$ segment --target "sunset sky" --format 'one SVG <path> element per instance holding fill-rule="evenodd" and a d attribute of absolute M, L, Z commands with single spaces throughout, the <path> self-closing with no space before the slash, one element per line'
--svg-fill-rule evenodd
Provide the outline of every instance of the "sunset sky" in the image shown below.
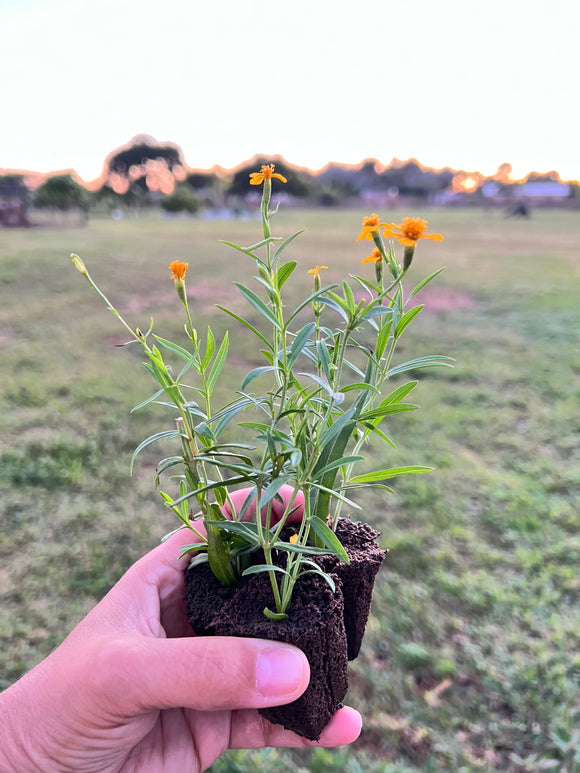
<path fill-rule="evenodd" d="M 0 169 L 24 169 L 47 172 L 73 168 L 87 183 L 100 175 L 106 155 L 141 132 L 181 145 L 187 164 L 193 168 L 232 167 L 258 153 L 283 155 L 289 162 L 316 170 L 330 161 L 356 163 L 367 157 L 383 162 L 414 157 L 424 164 L 493 174 L 501 162 L 511 162 L 515 179 L 531 171 L 558 170 L 564 179 L 580 179 L 578 25 L 571 15 L 573 0 L 366 0 L 360 3 L 332 0 L 173 0 L 0 0 Z"/>

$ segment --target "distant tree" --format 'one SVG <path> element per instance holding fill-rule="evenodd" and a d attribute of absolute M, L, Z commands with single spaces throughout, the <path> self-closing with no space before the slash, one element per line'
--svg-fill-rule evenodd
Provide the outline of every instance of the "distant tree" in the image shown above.
<path fill-rule="evenodd" d="M 7 174 L 0 177 L 0 226 L 27 227 L 30 223 L 28 217 L 28 208 L 31 198 L 30 190 L 24 181 L 24 176 L 17 174 Z"/>
<path fill-rule="evenodd" d="M 175 166 L 181 166 L 181 160 L 179 151 L 174 147 L 169 145 L 155 144 L 150 144 L 142 142 L 123 150 L 116 152 L 109 158 L 108 165 L 108 171 L 123 176 L 127 176 L 131 167 L 141 167 L 146 161 L 164 159 L 168 167 L 171 171 Z"/>
<path fill-rule="evenodd" d="M 558 171 L 551 171 L 547 173 L 543 173 L 533 172 L 528 175 L 526 179 L 527 182 L 561 182 L 560 177 Z"/>
<path fill-rule="evenodd" d="M 16 201 L 24 203 L 28 203 L 31 197 L 29 188 L 24 181 L 24 175 L 20 174 L 7 174 L 0 176 L 0 198 L 6 201 Z"/>
<path fill-rule="evenodd" d="M 70 174 L 63 175 L 55 175 L 48 178 L 40 185 L 35 194 L 34 199 L 34 205 L 38 208 L 51 208 L 65 211 L 73 209 L 78 209 L 86 212 L 89 205 L 89 199 L 88 192 L 72 178 Z"/>
<path fill-rule="evenodd" d="M 287 179 L 287 183 L 283 184 L 275 185 L 275 192 L 281 191 L 292 196 L 301 197 L 306 197 L 310 195 L 311 189 L 306 175 L 302 174 L 297 170 L 284 162 L 276 159 L 258 158 L 241 168 L 235 173 L 229 188 L 229 193 L 234 195 L 243 196 L 247 194 L 251 189 L 249 183 L 249 175 L 253 172 L 259 171 L 261 166 L 273 163 L 275 164 L 275 171 L 283 176 Z"/>
<path fill-rule="evenodd" d="M 178 186 L 172 194 L 166 196 L 161 199 L 160 204 L 161 208 L 170 213 L 186 212 L 192 214 L 198 211 L 200 207 L 200 202 L 198 197 L 187 187 L 183 186 Z"/>
<path fill-rule="evenodd" d="M 205 190 L 210 189 L 216 185 L 219 181 L 217 175 L 212 173 L 196 172 L 191 172 L 185 178 L 184 183 L 194 190 Z"/>
<path fill-rule="evenodd" d="M 170 193 L 173 189 L 177 180 L 183 179 L 185 172 L 181 149 L 174 145 L 167 143 L 158 143 L 154 138 L 139 134 L 130 144 L 110 154 L 107 158 L 105 164 L 105 182 L 118 193 L 125 193 L 137 183 L 149 191 L 160 191 L 164 193 Z"/>
<path fill-rule="evenodd" d="M 495 174 L 492 178 L 494 180 L 505 185 L 513 183 L 511 177 L 513 169 L 511 163 L 505 162 L 498 166 L 497 170 Z"/>
<path fill-rule="evenodd" d="M 444 190 L 451 184 L 453 177 L 451 170 L 443 170 L 439 172 L 429 169 L 424 169 L 413 159 L 400 166 L 389 166 L 381 175 L 381 180 L 384 186 L 397 188 L 401 195 L 426 196 L 437 191 Z"/>
<path fill-rule="evenodd" d="M 98 206 L 103 206 L 109 209 L 115 209 L 122 206 L 128 202 L 126 196 L 115 191 L 109 184 L 105 183 L 101 188 L 94 192 L 93 197 L 93 202 Z"/>

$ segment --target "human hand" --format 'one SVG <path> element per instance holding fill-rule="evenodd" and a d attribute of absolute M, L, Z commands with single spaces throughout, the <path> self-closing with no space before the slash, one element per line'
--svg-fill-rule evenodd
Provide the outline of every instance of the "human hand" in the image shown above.
<path fill-rule="evenodd" d="M 301 650 L 278 642 L 230 637 L 195 637 L 185 616 L 183 571 L 190 558 L 178 559 L 180 545 L 191 542 L 191 532 L 181 531 L 138 561 L 48 658 L 0 696 L 0 772 L 5 773 L 73 773 L 204 771 L 226 750 L 238 748 L 332 746 L 354 742 L 361 729 L 360 714 L 347 706 L 336 713 L 318 742 L 311 742 L 264 719 L 256 709 L 294 701 L 306 688 L 309 680 L 309 665 Z M 235 508 L 240 505 L 246 495 L 236 491 Z M 275 503 L 274 518 L 279 517 L 282 503 Z M 289 488 L 280 492 L 288 502 Z M 300 509 L 292 517 L 302 517 Z"/>

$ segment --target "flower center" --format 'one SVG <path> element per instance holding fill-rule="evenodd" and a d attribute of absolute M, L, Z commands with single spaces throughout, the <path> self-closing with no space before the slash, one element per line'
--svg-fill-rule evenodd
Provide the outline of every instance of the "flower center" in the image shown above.
<path fill-rule="evenodd" d="M 379 223 L 379 215 L 374 214 L 370 216 L 363 217 L 363 227 L 374 228 L 378 227 Z"/>
<path fill-rule="evenodd" d="M 271 179 L 274 172 L 275 167 L 274 163 L 269 165 L 262 165 L 261 168 L 261 174 L 263 175 L 264 179 Z"/>
<path fill-rule="evenodd" d="M 401 230 L 405 237 L 414 241 L 418 241 L 422 237 L 428 222 L 420 218 L 404 218 Z"/>

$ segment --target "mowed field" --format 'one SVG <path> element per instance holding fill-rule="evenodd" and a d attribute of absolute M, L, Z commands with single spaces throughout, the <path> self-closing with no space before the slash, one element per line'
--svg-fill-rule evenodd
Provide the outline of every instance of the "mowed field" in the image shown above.
<path fill-rule="evenodd" d="M 388 467 L 416 464 L 436 467 L 430 474 L 396 479 L 394 495 L 370 490 L 357 500 L 390 554 L 377 582 L 372 613 L 361 655 L 351 666 L 348 700 L 365 717 L 362 737 L 351 747 L 337 750 L 232 752 L 211 771 L 305 771 L 359 773 L 580 771 L 580 348 L 579 344 L 580 212 L 534 211 L 529 219 L 507 219 L 499 212 L 436 209 L 417 212 L 380 213 L 387 222 L 418 214 L 430 220 L 429 231 L 444 233 L 443 243 L 420 242 L 408 281 L 413 284 L 443 265 L 447 269 L 416 298 L 426 307 L 403 337 L 398 359 L 441 353 L 455 358 L 455 367 L 419 371 L 414 398 L 422 410 L 389 418 L 383 426 L 398 448 L 378 451 Z M 248 245 L 262 238 L 258 220 L 168 220 L 153 216 L 117 221 L 95 218 L 84 228 L 0 231 L 0 688 L 6 687 L 50 652 L 132 563 L 177 524 L 154 490 L 154 465 L 167 448 L 151 446 L 128 475 L 132 451 L 145 436 L 166 428 L 166 415 L 153 409 L 130 414 L 130 409 L 155 391 L 137 349 L 116 346 L 125 340 L 123 329 L 68 260 L 73 250 L 83 258 L 96 281 L 133 326 L 147 330 L 152 316 L 157 334 L 184 343 L 183 321 L 167 265 L 176 258 L 189 261 L 188 283 L 191 306 L 199 331 L 209 322 L 221 333 L 230 328 L 232 356 L 218 386 L 219 398 L 232 399 L 246 371 L 263 363 L 252 336 L 215 308 L 219 304 L 246 313 L 232 280 L 252 285 L 252 260 L 218 242 L 222 239 Z M 306 228 L 286 254 L 300 263 L 288 292 L 297 299 L 310 289 L 309 267 L 325 264 L 324 281 L 341 281 L 350 273 L 373 272 L 359 263 L 370 251 L 369 242 L 356 242 L 363 210 L 289 210 L 275 216 L 275 232 L 282 236 Z"/>

